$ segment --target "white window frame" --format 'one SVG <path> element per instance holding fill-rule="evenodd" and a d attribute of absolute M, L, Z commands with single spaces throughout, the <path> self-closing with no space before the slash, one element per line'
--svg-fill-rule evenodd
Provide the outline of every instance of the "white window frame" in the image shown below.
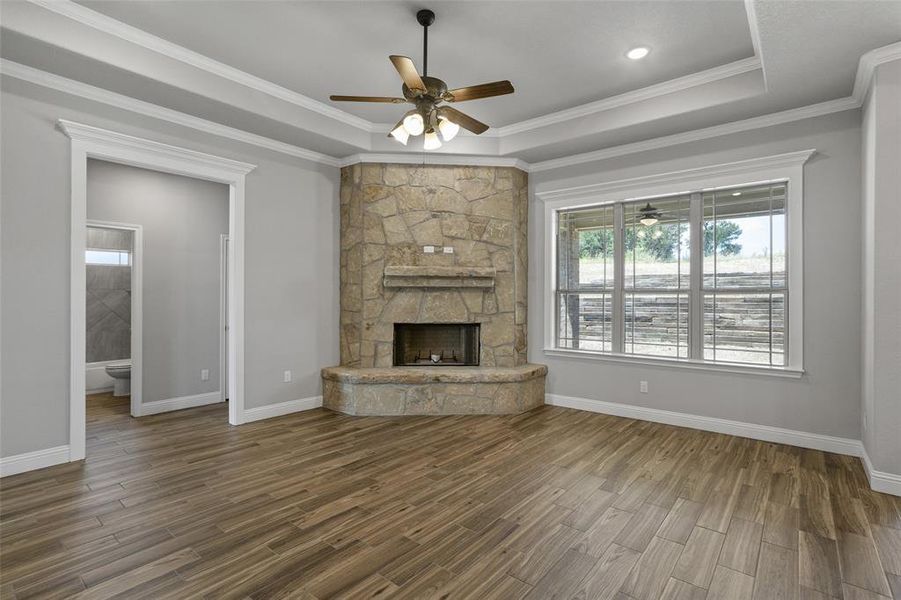
<path fill-rule="evenodd" d="M 132 266 L 132 255 L 131 251 L 125 250 L 101 248 L 90 248 L 86 248 L 86 256 L 85 261 L 86 265 L 105 266 Z M 121 262 L 116 263 L 94 262 L 89 261 L 87 255 L 90 252 L 98 252 L 118 255 L 117 258 L 121 261 L 123 255 L 127 257 L 127 262 L 123 263 Z"/>
<path fill-rule="evenodd" d="M 561 356 L 628 364 L 642 364 L 723 372 L 758 374 L 798 378 L 804 374 L 803 342 L 803 166 L 816 150 L 811 149 L 704 167 L 576 187 L 536 191 L 536 196 L 544 205 L 544 254 L 545 284 L 544 307 L 545 314 L 544 353 L 551 356 Z M 717 189 L 784 182 L 788 183 L 785 209 L 786 213 L 788 294 L 786 343 L 788 352 L 785 366 L 751 365 L 705 361 L 700 359 L 668 358 L 560 348 L 556 347 L 557 249 L 558 211 L 699 192 Z M 692 278 L 701 278 L 701 273 L 692 271 Z M 700 315 L 691 314 L 689 319 L 698 319 Z"/>

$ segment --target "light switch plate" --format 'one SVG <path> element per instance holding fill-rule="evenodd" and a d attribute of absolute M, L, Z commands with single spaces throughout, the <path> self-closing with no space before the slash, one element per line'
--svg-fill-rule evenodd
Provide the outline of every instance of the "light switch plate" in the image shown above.
<path fill-rule="evenodd" d="M 290 383 L 292 380 L 292 374 L 291 370 L 285 370 L 284 372 L 283 381 L 286 383 Z"/>
<path fill-rule="evenodd" d="M 428 246 L 423 246 L 423 252 L 426 253 L 435 253 L 435 246 L 426 245 Z"/>
<path fill-rule="evenodd" d="M 443 246 L 443 253 L 446 254 L 453 254 L 454 252 L 454 248 L 449 246 L 445 246 L 444 248 Z"/>

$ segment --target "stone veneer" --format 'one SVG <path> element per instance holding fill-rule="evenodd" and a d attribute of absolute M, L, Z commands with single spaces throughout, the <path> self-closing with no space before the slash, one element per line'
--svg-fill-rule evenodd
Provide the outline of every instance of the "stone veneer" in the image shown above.
<path fill-rule="evenodd" d="M 391 367 L 394 322 L 482 323 L 480 366 L 511 367 L 526 363 L 527 174 L 515 168 L 358 164 L 341 169 L 341 366 Z M 496 270 L 494 287 L 473 289 L 417 288 L 386 288 L 383 281 L 386 266 L 436 266 L 492 267 Z M 454 247 L 454 254 L 425 254 L 421 248 L 426 245 Z"/>
<path fill-rule="evenodd" d="M 389 370 L 380 374 L 378 382 L 348 381 L 346 374 L 338 379 L 332 369 L 323 370 L 324 406 L 355 414 L 518 412 L 543 402 L 544 368 L 530 370 L 530 380 L 540 381 L 541 393 L 527 393 L 522 401 L 507 400 L 507 393 L 538 388 L 538 383 L 525 383 L 512 369 L 526 365 L 528 191 L 526 173 L 512 167 L 458 167 L 437 165 L 357 164 L 342 169 L 340 190 L 340 368 Z M 406 378 L 400 368 L 392 368 L 394 323 L 481 323 L 480 375 L 464 383 L 447 383 L 456 367 L 441 367 L 427 390 L 398 381 L 390 388 L 392 376 Z M 422 246 L 453 247 L 453 253 L 426 254 Z M 379 391 L 391 397 L 356 404 L 357 399 Z M 487 368 L 509 381 L 480 381 L 487 376 Z M 360 391 L 355 386 L 373 386 L 369 391 Z"/>

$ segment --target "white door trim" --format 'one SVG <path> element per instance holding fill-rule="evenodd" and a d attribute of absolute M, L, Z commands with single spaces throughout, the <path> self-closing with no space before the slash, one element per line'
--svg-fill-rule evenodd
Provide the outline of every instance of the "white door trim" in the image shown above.
<path fill-rule="evenodd" d="M 228 273 L 228 263 L 229 239 L 228 234 L 220 234 L 220 295 L 219 318 L 219 373 L 221 401 L 226 401 L 228 397 L 228 354 L 227 350 L 228 332 L 228 317 L 227 312 L 228 306 L 227 295 Z"/>
<path fill-rule="evenodd" d="M 141 416 L 143 371 L 142 349 L 143 329 L 143 229 L 142 225 L 87 219 L 86 226 L 132 231 L 133 235 L 133 243 L 131 273 L 131 279 L 130 360 L 132 365 L 131 370 L 130 415 L 134 417 Z"/>
<path fill-rule="evenodd" d="M 76 461 L 85 458 L 85 348 L 86 308 L 85 264 L 87 191 L 86 186 L 87 159 L 92 158 L 223 183 L 229 185 L 229 230 L 231 258 L 229 262 L 229 321 L 232 328 L 228 346 L 229 366 L 229 424 L 238 425 L 244 422 L 244 280 L 245 176 L 256 167 L 249 164 L 61 119 L 57 125 L 71 139 L 70 288 L 70 376 L 69 461 Z"/>

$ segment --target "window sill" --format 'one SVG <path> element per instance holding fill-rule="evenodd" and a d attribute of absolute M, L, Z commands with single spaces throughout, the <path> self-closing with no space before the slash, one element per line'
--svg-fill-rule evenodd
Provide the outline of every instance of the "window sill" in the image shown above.
<path fill-rule="evenodd" d="M 800 379 L 806 372 L 802 369 L 786 367 L 775 367 L 726 363 L 716 363 L 696 361 L 692 360 L 605 353 L 593 351 L 578 350 L 555 348 L 544 348 L 544 354 L 550 356 L 556 356 L 623 364 L 657 366 L 662 367 L 720 373 L 742 374 L 795 379 Z"/>

